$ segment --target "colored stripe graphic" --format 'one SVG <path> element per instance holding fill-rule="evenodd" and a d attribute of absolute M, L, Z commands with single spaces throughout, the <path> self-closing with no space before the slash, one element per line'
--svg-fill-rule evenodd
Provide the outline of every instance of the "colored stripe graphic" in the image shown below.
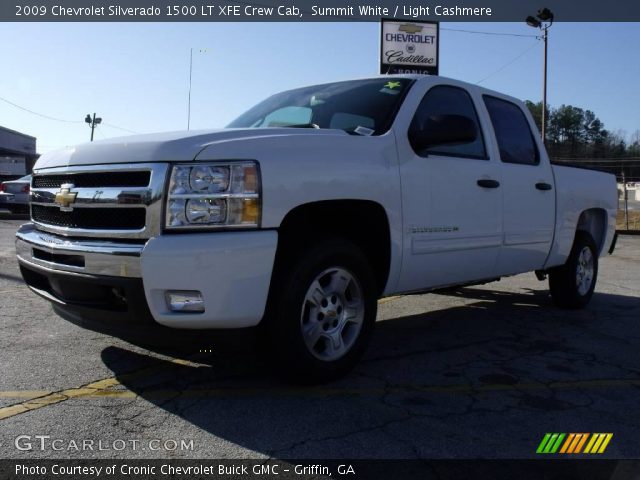
<path fill-rule="evenodd" d="M 567 451 L 568 454 L 573 454 L 578 443 L 581 438 L 581 434 L 577 433 L 576 433 L 572 442 Z"/>
<path fill-rule="evenodd" d="M 589 433 L 576 433 L 573 441 L 569 447 L 566 453 L 571 454 L 576 454 L 580 453 L 584 444 L 586 440 L 589 436 Z"/>
<path fill-rule="evenodd" d="M 575 448 L 574 453 L 581 453 L 583 447 L 586 441 L 589 436 L 589 433 L 582 433 L 581 436 L 582 436 Z"/>
<path fill-rule="evenodd" d="M 543 438 L 536 451 L 536 453 L 551 454 L 556 453 L 566 435 L 565 433 L 547 433 Z"/>
<path fill-rule="evenodd" d="M 602 454 L 605 450 L 610 442 L 613 435 L 612 433 L 594 433 L 591 438 L 584 453 L 597 454 Z"/>
<path fill-rule="evenodd" d="M 556 453 L 561 444 L 562 440 L 564 439 L 566 434 L 564 433 L 560 433 L 557 438 L 556 442 L 555 443 L 551 448 L 549 452 L 550 453 Z"/>
<path fill-rule="evenodd" d="M 559 453 L 563 454 L 566 453 L 569 447 L 573 441 L 576 435 L 575 433 L 570 433 L 562 447 Z"/>
<path fill-rule="evenodd" d="M 585 449 L 584 453 L 591 453 L 591 450 L 594 444 L 598 437 L 598 434 L 593 434 L 590 439 Z"/>
<path fill-rule="evenodd" d="M 551 436 L 551 434 L 550 433 L 546 433 L 538 447 L 536 451 L 536 453 L 540 454 L 543 453 L 544 448 L 546 444 Z"/>
<path fill-rule="evenodd" d="M 571 433 L 567 434 L 563 433 L 546 433 L 543 438 L 538 447 L 535 453 L 542 454 L 553 454 L 557 453 L 564 454 L 603 454 L 614 435 L 611 433 Z"/>
<path fill-rule="evenodd" d="M 604 453 L 604 452 L 607 447 L 609 443 L 612 438 L 613 434 L 612 433 L 608 433 L 607 432 L 606 437 L 597 453 L 600 454 Z"/>
<path fill-rule="evenodd" d="M 551 453 L 551 450 L 556 441 L 557 438 L 559 434 L 557 433 L 553 433 L 550 438 L 545 447 L 543 451 L 543 453 Z"/>

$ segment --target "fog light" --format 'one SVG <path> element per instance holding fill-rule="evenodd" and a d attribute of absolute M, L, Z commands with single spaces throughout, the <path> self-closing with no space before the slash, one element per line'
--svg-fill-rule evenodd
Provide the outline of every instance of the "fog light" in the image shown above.
<path fill-rule="evenodd" d="M 197 291 L 167 291 L 165 296 L 168 308 L 173 312 L 201 313 L 205 311 L 204 301 L 201 292 Z"/>

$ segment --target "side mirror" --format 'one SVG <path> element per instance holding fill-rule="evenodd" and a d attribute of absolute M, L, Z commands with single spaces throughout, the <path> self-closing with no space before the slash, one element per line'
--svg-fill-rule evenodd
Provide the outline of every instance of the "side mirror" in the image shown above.
<path fill-rule="evenodd" d="M 413 148 L 417 151 L 441 145 L 449 145 L 471 143 L 477 139 L 478 133 L 475 122 L 468 117 L 460 115 L 450 114 L 445 115 L 440 115 L 430 116 L 424 124 L 421 129 L 412 129 L 409 133 L 409 140 Z"/>

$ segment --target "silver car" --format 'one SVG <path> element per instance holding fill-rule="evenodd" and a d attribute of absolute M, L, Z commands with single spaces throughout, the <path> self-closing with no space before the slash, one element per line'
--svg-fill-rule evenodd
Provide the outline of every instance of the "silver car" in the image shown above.
<path fill-rule="evenodd" d="M 0 183 L 0 210 L 8 210 L 12 213 L 27 213 L 29 210 L 31 175 L 28 175 L 15 180 L 7 181 Z"/>

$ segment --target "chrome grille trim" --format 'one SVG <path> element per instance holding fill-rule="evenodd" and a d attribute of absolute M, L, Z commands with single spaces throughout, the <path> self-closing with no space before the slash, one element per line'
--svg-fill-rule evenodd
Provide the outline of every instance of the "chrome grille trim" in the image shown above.
<path fill-rule="evenodd" d="M 133 170 L 131 171 L 93 172 L 82 172 L 59 174 L 43 173 L 35 177 L 32 183 L 33 188 L 59 188 L 66 183 L 72 183 L 78 187 L 92 188 L 111 187 L 144 187 L 148 186 L 151 172 L 147 171 L 139 171 Z"/>
<path fill-rule="evenodd" d="M 133 239 L 147 239 L 160 234 L 162 223 L 162 201 L 169 164 L 165 163 L 146 163 L 142 164 L 118 164 L 62 167 L 34 170 L 34 177 L 53 175 L 68 175 L 72 184 L 72 175 L 80 173 L 87 174 L 141 172 L 151 172 L 148 187 L 98 187 L 94 188 L 84 187 L 71 189 L 77 195 L 72 205 L 72 209 L 79 209 L 106 208 L 110 209 L 145 208 L 145 223 L 144 228 L 138 230 L 122 229 L 102 229 L 74 228 L 52 225 L 40 222 L 32 217 L 32 220 L 39 230 L 71 237 L 102 238 Z M 60 207 L 55 202 L 55 197 L 61 188 L 40 188 L 32 187 L 31 192 L 31 204 L 52 207 Z"/>

